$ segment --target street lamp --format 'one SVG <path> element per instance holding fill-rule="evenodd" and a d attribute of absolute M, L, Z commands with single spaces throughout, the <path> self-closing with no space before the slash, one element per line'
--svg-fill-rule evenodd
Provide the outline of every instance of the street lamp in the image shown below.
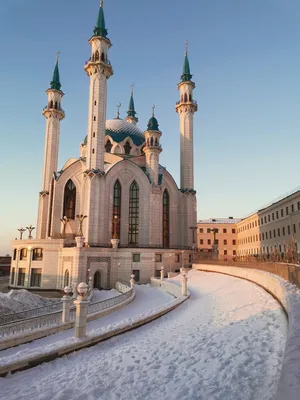
<path fill-rule="evenodd" d="M 27 230 L 26 228 L 22 227 L 17 230 L 20 232 L 20 240 L 22 240 L 23 233 Z"/>
<path fill-rule="evenodd" d="M 194 250 L 196 246 L 195 247 L 196 243 L 195 238 L 195 231 L 197 230 L 197 226 L 190 226 L 189 229 L 192 230 L 192 237 L 193 239 L 192 246 Z"/>
<path fill-rule="evenodd" d="M 32 235 L 32 231 L 36 228 L 31 225 L 28 227 L 25 228 L 29 231 L 29 234 L 28 239 L 33 239 Z"/>
<path fill-rule="evenodd" d="M 120 218 L 116 215 L 114 215 L 113 218 L 113 237 L 111 238 L 115 239 L 119 239 L 117 230 L 118 224 L 120 220 Z"/>

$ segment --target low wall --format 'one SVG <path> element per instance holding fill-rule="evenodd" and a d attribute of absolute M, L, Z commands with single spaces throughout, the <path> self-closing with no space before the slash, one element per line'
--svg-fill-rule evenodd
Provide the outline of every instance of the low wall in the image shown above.
<path fill-rule="evenodd" d="M 188 292 L 188 296 L 181 296 L 181 287 L 171 283 L 152 278 L 151 281 L 154 287 L 159 287 L 177 298 L 164 306 L 159 307 L 147 313 L 143 313 L 140 317 L 130 318 L 126 321 L 114 327 L 109 326 L 109 330 L 103 333 L 88 336 L 84 339 L 79 339 L 65 340 L 54 350 L 48 351 L 46 350 L 39 354 L 36 354 L 32 356 L 28 355 L 24 357 L 20 357 L 18 361 L 11 362 L 0 366 L 0 377 L 4 377 L 8 374 L 32 368 L 42 363 L 51 361 L 59 357 L 84 348 L 89 347 L 123 333 L 130 331 L 155 320 L 173 310 L 189 298 L 190 294 Z"/>
<path fill-rule="evenodd" d="M 269 274 L 263 271 L 247 268 L 242 268 L 229 266 L 200 264 L 194 264 L 194 269 L 209 272 L 221 273 L 248 280 L 257 284 L 262 287 L 275 297 L 282 305 L 288 316 L 288 333 L 283 363 L 275 400 L 298 400 L 300 397 L 300 330 L 299 324 L 300 318 L 300 293 L 297 289 L 287 285 L 278 277 Z"/>

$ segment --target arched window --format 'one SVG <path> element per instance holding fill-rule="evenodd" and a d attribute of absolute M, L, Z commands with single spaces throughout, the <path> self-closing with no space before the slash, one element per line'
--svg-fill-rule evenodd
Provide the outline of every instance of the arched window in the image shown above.
<path fill-rule="evenodd" d="M 95 61 L 99 60 L 99 52 L 100 51 L 96 50 L 95 55 Z"/>
<path fill-rule="evenodd" d="M 70 179 L 67 183 L 65 187 L 64 196 L 64 200 L 63 215 L 62 217 L 66 216 L 69 219 L 75 219 L 75 215 L 76 195 L 76 188 L 72 180 Z"/>
<path fill-rule="evenodd" d="M 158 140 L 159 139 L 155 138 L 155 146 L 158 146 Z"/>
<path fill-rule="evenodd" d="M 150 141 L 150 145 L 153 146 L 153 137 L 151 137 Z"/>
<path fill-rule="evenodd" d="M 184 102 L 187 102 L 188 100 L 187 93 L 185 93 L 184 96 Z"/>
<path fill-rule="evenodd" d="M 189 101 L 192 102 L 192 96 L 193 95 L 189 94 Z"/>
<path fill-rule="evenodd" d="M 42 261 L 43 259 L 43 249 L 41 248 L 34 248 L 32 254 L 32 260 L 35 261 Z"/>
<path fill-rule="evenodd" d="M 58 104 L 56 100 L 55 105 L 55 109 L 58 109 Z"/>
<path fill-rule="evenodd" d="M 129 142 L 127 141 L 125 145 L 124 146 L 124 150 L 126 155 L 129 155 L 132 147 L 131 146 Z"/>
<path fill-rule="evenodd" d="M 50 108 L 53 108 L 53 100 L 51 100 L 50 103 Z"/>
<path fill-rule="evenodd" d="M 101 61 L 105 62 L 103 61 L 105 61 L 105 56 L 103 52 L 101 54 Z"/>
<path fill-rule="evenodd" d="M 108 153 L 110 153 L 112 148 L 112 144 L 111 144 L 110 140 L 108 140 L 105 146 L 105 151 Z"/>
<path fill-rule="evenodd" d="M 22 248 L 20 251 L 20 260 L 24 260 L 23 261 L 27 260 L 27 248 Z"/>
<path fill-rule="evenodd" d="M 130 187 L 129 200 L 129 235 L 128 239 L 129 245 L 136 245 L 138 244 L 138 240 L 139 218 L 139 189 L 138 184 L 134 181 Z"/>
<path fill-rule="evenodd" d="M 114 186 L 113 205 L 112 226 L 112 235 L 113 239 L 120 239 L 120 227 L 121 207 L 121 186 L 119 181 L 117 180 Z"/>
<path fill-rule="evenodd" d="M 163 247 L 169 247 L 169 195 L 167 191 L 168 190 L 165 190 L 163 196 Z"/>
<path fill-rule="evenodd" d="M 70 271 L 66 270 L 64 276 L 64 283 L 63 287 L 66 288 L 64 287 L 69 286 L 69 272 Z"/>

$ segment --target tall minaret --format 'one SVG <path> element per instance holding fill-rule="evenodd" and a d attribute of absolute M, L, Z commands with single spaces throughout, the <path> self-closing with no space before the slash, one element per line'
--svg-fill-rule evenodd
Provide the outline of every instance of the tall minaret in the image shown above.
<path fill-rule="evenodd" d="M 195 83 L 191 81 L 192 77 L 189 64 L 188 55 L 188 50 L 186 45 L 185 57 L 183 69 L 183 73 L 181 77 L 181 82 L 177 85 L 180 92 L 180 100 L 176 105 L 176 112 L 178 112 L 180 117 L 180 173 L 181 178 L 180 187 L 182 190 L 189 189 L 194 189 L 194 173 L 193 150 L 193 117 L 198 108 L 196 101 L 193 100 L 193 91 L 195 87 Z"/>
<path fill-rule="evenodd" d="M 46 119 L 46 132 L 45 139 L 44 162 L 42 181 L 42 190 L 40 193 L 40 197 L 37 230 L 37 238 L 46 239 L 49 214 L 48 210 L 49 206 L 49 196 L 51 189 L 51 185 L 53 177 L 53 173 L 57 171 L 59 145 L 60 127 L 60 121 L 66 116 L 61 106 L 61 101 L 64 94 L 61 90 L 61 86 L 59 74 L 58 59 L 58 52 L 52 80 L 50 84 L 50 87 L 46 92 L 48 96 L 48 104 L 43 110 L 43 114 Z"/>
<path fill-rule="evenodd" d="M 105 21 L 103 7 L 103 0 L 101 0 L 97 23 L 94 30 L 94 34 L 89 41 L 91 48 L 91 57 L 84 68 L 90 79 L 89 107 L 88 122 L 88 133 L 86 155 L 87 170 L 97 170 L 104 171 L 104 146 L 105 132 L 106 116 L 107 94 L 107 79 L 113 74 L 113 70 L 108 58 L 108 51 L 111 46 L 111 42 L 107 37 L 108 32 L 105 26 Z"/>
<path fill-rule="evenodd" d="M 130 97 L 129 108 L 127 112 L 127 116 L 124 120 L 135 125 L 137 124 L 138 120 L 137 116 L 136 118 L 136 113 L 134 104 L 133 93 L 133 86 L 135 85 L 132 85 L 131 88 L 131 93 Z"/>
<path fill-rule="evenodd" d="M 148 129 L 144 132 L 145 140 L 145 147 L 143 148 L 145 155 L 146 166 L 146 170 L 152 184 L 158 185 L 159 165 L 159 155 L 162 151 L 160 143 L 160 138 L 162 133 L 159 129 L 158 122 L 154 115 L 154 105 L 153 108 L 153 114 L 148 123 Z"/>

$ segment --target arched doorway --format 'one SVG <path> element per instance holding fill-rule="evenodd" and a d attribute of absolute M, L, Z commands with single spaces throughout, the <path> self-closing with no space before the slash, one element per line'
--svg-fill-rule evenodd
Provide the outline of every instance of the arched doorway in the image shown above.
<path fill-rule="evenodd" d="M 94 278 L 93 283 L 94 281 L 93 287 L 97 289 L 101 290 L 101 273 L 98 269 L 98 271 L 96 271 L 94 275 Z"/>

